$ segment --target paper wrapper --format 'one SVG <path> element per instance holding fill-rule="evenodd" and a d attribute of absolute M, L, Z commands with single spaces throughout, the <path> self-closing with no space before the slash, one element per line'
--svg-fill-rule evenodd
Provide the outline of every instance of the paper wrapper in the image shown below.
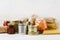
<path fill-rule="evenodd" d="M 60 34 L 60 30 L 44 30 L 43 34 Z"/>
<path fill-rule="evenodd" d="M 0 27 L 0 33 L 7 33 L 7 27 Z"/>

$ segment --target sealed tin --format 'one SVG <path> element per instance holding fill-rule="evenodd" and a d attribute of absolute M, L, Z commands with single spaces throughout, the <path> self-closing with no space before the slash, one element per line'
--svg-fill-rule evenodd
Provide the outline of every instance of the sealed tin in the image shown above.
<path fill-rule="evenodd" d="M 13 25 L 9 25 L 7 29 L 7 33 L 10 34 L 15 34 L 15 29 Z"/>
<path fill-rule="evenodd" d="M 18 33 L 19 29 L 18 31 L 18 27 L 19 21 L 12 21 L 12 23 L 10 24 L 14 25 L 15 29 L 15 33 Z"/>
<path fill-rule="evenodd" d="M 35 35 L 39 34 L 38 33 L 37 30 L 37 26 L 35 25 L 30 25 L 28 28 L 28 34 Z"/>
<path fill-rule="evenodd" d="M 19 28 L 19 33 L 24 33 L 24 25 L 22 21 L 21 20 L 18 26 Z"/>
<path fill-rule="evenodd" d="M 19 27 L 19 33 L 22 34 L 26 34 L 26 26 L 27 28 L 26 24 L 27 23 L 25 23 L 21 21 L 20 20 Z"/>
<path fill-rule="evenodd" d="M 30 23 L 31 23 L 28 27 L 28 34 L 31 35 L 37 35 L 38 34 L 37 30 L 37 26 L 35 20 L 36 22 L 36 18 L 32 17 Z"/>

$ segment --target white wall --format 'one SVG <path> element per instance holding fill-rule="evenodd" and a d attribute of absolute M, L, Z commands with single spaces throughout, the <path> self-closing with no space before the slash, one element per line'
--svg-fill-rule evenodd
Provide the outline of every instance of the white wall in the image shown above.
<path fill-rule="evenodd" d="M 0 26 L 1 26 L 3 21 L 6 20 L 11 20 L 20 19 L 22 17 L 28 17 L 32 15 L 34 13 L 39 16 L 42 17 L 55 17 L 60 23 L 60 14 L 59 16 L 60 12 L 60 0 L 0 0 Z"/>
<path fill-rule="evenodd" d="M 26 16 L 27 17 L 34 13 L 40 16 L 41 17 L 49 17 L 47 16 L 51 17 L 55 17 L 59 19 L 60 15 L 59 17 L 60 9 L 60 5 L 58 4 L 60 4 L 59 0 L 0 0 L 0 20 L 4 20 L 9 19 L 9 20 L 18 19 L 24 16 L 25 17 Z"/>
<path fill-rule="evenodd" d="M 60 12 L 60 5 L 58 4 L 60 4 L 59 0 L 0 0 L 0 19 L 1 21 L 4 20 L 8 20 L 19 19 L 24 16 L 25 18 L 25 16 L 28 17 L 34 13 L 35 14 L 39 15 L 41 17 L 49 17 L 47 16 L 52 17 L 56 17 L 58 20 L 60 16 L 59 14 Z M 1 25 L 1 22 L 0 23 Z"/>

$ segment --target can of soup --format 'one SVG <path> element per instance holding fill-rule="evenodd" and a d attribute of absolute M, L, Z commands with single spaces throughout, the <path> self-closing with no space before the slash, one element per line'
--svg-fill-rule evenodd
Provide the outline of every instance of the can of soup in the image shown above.
<path fill-rule="evenodd" d="M 20 22 L 18 26 L 19 26 L 19 33 L 22 34 L 26 34 L 26 27 L 25 23 L 21 22 Z"/>
<path fill-rule="evenodd" d="M 37 35 L 38 34 L 37 30 L 37 26 L 35 25 L 30 25 L 28 28 L 28 34 L 31 35 Z"/>

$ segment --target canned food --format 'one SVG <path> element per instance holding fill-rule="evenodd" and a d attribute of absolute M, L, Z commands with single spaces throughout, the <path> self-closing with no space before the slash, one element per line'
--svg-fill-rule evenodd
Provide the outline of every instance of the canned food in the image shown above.
<path fill-rule="evenodd" d="M 10 34 L 15 34 L 15 29 L 13 25 L 9 25 L 7 29 L 7 33 Z"/>
<path fill-rule="evenodd" d="M 37 30 L 37 26 L 35 25 L 30 25 L 28 28 L 28 34 L 30 34 L 34 35 L 38 34 Z"/>
<path fill-rule="evenodd" d="M 19 21 L 12 21 L 10 24 L 14 26 L 15 30 L 15 33 L 18 33 L 19 29 L 18 31 L 18 27 Z"/>
<path fill-rule="evenodd" d="M 19 27 L 19 33 L 24 34 L 26 34 L 26 23 L 25 23 L 21 21 L 20 20 Z"/>

